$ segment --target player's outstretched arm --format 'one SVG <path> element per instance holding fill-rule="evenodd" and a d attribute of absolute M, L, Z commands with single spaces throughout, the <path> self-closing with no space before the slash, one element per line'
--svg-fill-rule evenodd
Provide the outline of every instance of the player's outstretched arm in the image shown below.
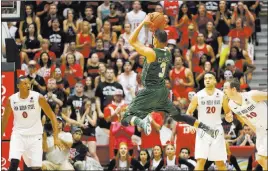
<path fill-rule="evenodd" d="M 232 112 L 229 107 L 228 103 L 228 99 L 227 96 L 224 96 L 223 99 L 223 108 L 225 115 L 225 120 L 230 123 L 233 121 L 233 116 Z"/>
<path fill-rule="evenodd" d="M 198 99 L 196 95 L 195 95 L 192 100 L 191 103 L 190 103 L 186 113 L 187 115 L 191 115 L 192 116 L 194 111 L 195 111 L 198 105 Z"/>
<path fill-rule="evenodd" d="M 6 127 L 8 123 L 8 120 L 12 111 L 11 105 L 10 103 L 10 99 L 7 100 L 7 105 L 5 107 L 4 113 L 2 117 L 2 119 L 1 123 L 2 121 L 1 125 L 2 124 L 1 129 L 2 133 L 1 131 L 1 136 L 2 138 L 5 131 Z"/>
<path fill-rule="evenodd" d="M 155 53 L 151 48 L 147 47 L 141 43 L 138 39 L 138 34 L 139 36 L 140 31 L 144 25 L 149 23 L 150 21 L 150 15 L 147 15 L 143 21 L 134 31 L 130 36 L 129 38 L 129 42 L 135 49 L 138 53 L 146 57 L 148 63 L 154 62 L 156 58 L 156 54 Z"/>
<path fill-rule="evenodd" d="M 57 121 L 56 116 L 47 102 L 45 98 L 41 95 L 40 95 L 39 99 L 39 103 L 41 107 L 45 113 L 49 118 L 51 121 L 53 129 L 53 132 L 54 140 L 58 139 L 58 134 Z"/>
<path fill-rule="evenodd" d="M 256 102 L 267 101 L 268 99 L 268 98 L 267 94 L 268 96 L 267 92 L 255 90 L 253 90 L 249 92 L 251 96 L 252 99 Z"/>

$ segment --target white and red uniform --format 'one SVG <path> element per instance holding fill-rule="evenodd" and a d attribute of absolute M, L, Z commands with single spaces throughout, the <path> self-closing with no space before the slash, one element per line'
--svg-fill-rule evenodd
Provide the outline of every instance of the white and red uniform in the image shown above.
<path fill-rule="evenodd" d="M 20 160 L 22 155 L 25 162 L 28 167 L 42 167 L 42 152 L 43 154 L 42 145 L 42 141 L 43 127 L 41 121 L 41 108 L 39 104 L 39 98 L 40 94 L 34 91 L 30 91 L 29 96 L 25 99 L 21 99 L 19 96 L 19 92 L 9 97 L 11 106 L 14 116 L 14 122 L 13 131 L 11 137 L 10 145 L 9 160 L 16 159 Z"/>
<path fill-rule="evenodd" d="M 242 105 L 237 104 L 232 100 L 229 101 L 229 106 L 232 111 L 236 114 L 241 116 L 246 120 L 250 122 L 256 129 L 256 138 L 257 136 L 256 142 L 256 146 L 258 154 L 262 156 L 268 156 L 267 147 L 267 119 L 267 104 L 264 102 L 256 102 L 252 99 L 251 94 L 251 92 L 243 92 L 245 93 L 241 93 L 242 97 Z"/>
<path fill-rule="evenodd" d="M 226 161 L 227 159 L 227 154 L 225 141 L 224 136 L 224 131 L 222 125 L 221 115 L 223 100 L 224 95 L 222 91 L 215 89 L 213 95 L 208 95 L 204 88 L 203 90 L 199 91 L 196 96 L 198 97 L 198 120 L 211 127 L 211 128 L 218 129 L 219 131 L 218 135 L 215 139 L 210 136 L 200 129 L 198 129 L 196 134 L 195 157 L 197 159 L 207 159 L 211 161 Z"/>

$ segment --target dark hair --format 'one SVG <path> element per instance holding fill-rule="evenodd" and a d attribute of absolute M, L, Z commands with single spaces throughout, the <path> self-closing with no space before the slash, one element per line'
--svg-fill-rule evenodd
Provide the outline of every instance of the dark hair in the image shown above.
<path fill-rule="evenodd" d="M 123 64 L 122 65 L 121 71 L 123 71 L 121 73 L 125 72 L 124 71 L 124 66 L 125 64 L 123 59 L 121 58 L 117 58 L 116 60 L 116 64 L 118 60 L 121 60 Z M 116 76 L 118 76 L 119 70 L 118 66 L 115 64 L 113 70 L 114 68 L 114 72 Z"/>
<path fill-rule="evenodd" d="M 107 67 L 106 70 L 107 73 L 107 70 L 113 70 L 114 73 L 114 68 L 110 67 Z"/>
<path fill-rule="evenodd" d="M 25 5 L 25 15 L 24 18 L 26 23 L 27 14 L 26 13 L 26 8 L 29 7 L 30 7 L 32 11 L 33 12 L 29 15 L 34 18 L 32 19 L 35 20 L 35 17 L 33 5 L 29 4 Z M 35 22 L 34 20 L 33 22 Z"/>
<path fill-rule="evenodd" d="M 241 14 L 244 16 L 246 13 L 246 11 L 244 9 L 242 14 L 240 11 L 241 10 L 237 7 L 237 13 L 239 17 Z M 245 5 L 243 1 L 238 1 L 237 4 L 238 5 L 239 2 L 243 3 L 243 5 Z"/>
<path fill-rule="evenodd" d="M 207 15 L 207 11 L 206 6 L 204 3 L 200 3 L 198 6 L 197 14 L 199 18 L 200 15 L 199 10 L 200 6 L 204 6 L 205 10 L 205 17 Z"/>
<path fill-rule="evenodd" d="M 36 40 L 38 38 L 37 33 L 37 28 L 36 23 L 32 23 L 28 25 L 28 30 L 30 26 L 33 25 L 35 30 L 34 32 L 34 36 Z M 26 31 L 26 39 L 28 40 L 30 35 L 29 34 L 29 29 L 27 33 Z"/>
<path fill-rule="evenodd" d="M 190 11 L 188 6 L 186 2 L 185 2 L 180 6 L 179 10 L 178 19 L 179 22 L 180 20 L 183 16 L 184 15 L 182 11 L 182 8 L 185 6 L 188 8 L 187 15 L 190 20 L 192 20 L 192 18 L 191 11 Z"/>
<path fill-rule="evenodd" d="M 199 66 L 204 66 L 204 64 L 208 61 L 210 60 L 208 60 L 209 56 L 205 54 L 204 54 L 200 57 L 199 62 Z M 202 62 L 202 56 L 204 56 L 208 59 L 203 63 Z"/>
<path fill-rule="evenodd" d="M 74 64 L 76 59 L 74 54 L 70 53 L 69 52 L 66 56 L 66 65 L 68 69 L 70 66 L 67 59 L 70 54 L 74 59 Z"/>
<path fill-rule="evenodd" d="M 93 80 L 91 76 L 87 76 L 85 79 L 84 91 L 88 91 L 89 89 L 89 88 L 86 84 L 86 79 L 89 78 L 90 78 L 92 83 L 90 87 L 92 90 L 94 86 L 93 87 L 94 83 L 93 85 Z"/>
<path fill-rule="evenodd" d="M 206 72 L 204 76 L 208 74 L 210 74 L 214 76 L 216 80 L 216 73 L 211 71 L 207 72 Z"/>
<path fill-rule="evenodd" d="M 231 50 L 234 49 L 235 49 L 237 53 L 235 59 L 239 59 L 238 58 L 239 49 L 237 47 L 233 46 L 232 48 L 231 46 L 229 57 L 228 55 L 228 59 L 234 59 L 232 55 L 231 54 Z"/>
<path fill-rule="evenodd" d="M 54 21 L 58 21 L 58 22 L 60 26 L 60 22 L 58 18 L 56 17 L 55 19 L 54 17 L 51 21 L 52 24 Z"/>
<path fill-rule="evenodd" d="M 150 159 L 150 156 L 148 151 L 145 149 L 141 149 L 143 150 L 140 150 L 138 157 L 138 161 L 141 161 L 140 157 L 140 153 L 143 151 L 146 152 L 147 156 L 147 161 L 151 160 Z"/>
<path fill-rule="evenodd" d="M 155 31 L 155 36 L 160 43 L 167 43 L 167 35 L 166 31 L 158 29 L 158 30 Z"/>
<path fill-rule="evenodd" d="M 187 148 L 184 147 L 180 149 L 180 154 L 182 151 L 183 150 L 187 150 L 188 151 L 188 155 L 190 155 L 190 150 L 191 149 Z"/>
<path fill-rule="evenodd" d="M 93 10 L 93 7 L 90 5 L 86 5 L 85 10 L 86 12 L 86 8 L 87 9 L 89 8 Z"/>
<path fill-rule="evenodd" d="M 227 1 L 223 0 L 220 0 L 218 6 L 219 11 L 220 9 L 220 3 L 221 1 L 225 2 L 225 9 L 224 13 L 226 14 L 228 12 Z"/>
<path fill-rule="evenodd" d="M 161 151 L 161 156 L 163 159 L 164 153 L 162 147 L 160 145 L 156 145 L 152 148 L 159 147 Z M 154 159 L 154 155 L 152 151 L 152 155 L 151 159 Z"/>
<path fill-rule="evenodd" d="M 26 79 L 30 79 L 26 76 L 20 76 L 22 77 L 18 77 L 16 81 L 17 84 L 20 84 L 21 80 Z"/>
<path fill-rule="evenodd" d="M 39 65 L 42 67 L 44 66 L 44 64 L 42 60 L 42 56 L 43 54 L 47 54 L 48 58 L 47 67 L 50 68 L 52 64 L 52 62 L 48 53 L 46 52 L 42 52 L 40 55 Z"/>
<path fill-rule="evenodd" d="M 237 78 L 233 78 L 227 81 L 230 83 L 230 88 L 234 88 L 238 91 L 240 91 L 240 82 Z"/>

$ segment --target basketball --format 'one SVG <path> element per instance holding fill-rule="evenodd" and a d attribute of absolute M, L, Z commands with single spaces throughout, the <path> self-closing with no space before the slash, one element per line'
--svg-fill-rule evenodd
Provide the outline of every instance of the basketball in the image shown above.
<path fill-rule="evenodd" d="M 149 25 L 150 30 L 154 31 L 158 29 L 163 29 L 163 28 L 165 24 L 165 20 L 164 15 L 158 12 L 152 12 L 154 13 L 150 13 L 151 19 L 152 24 Z"/>

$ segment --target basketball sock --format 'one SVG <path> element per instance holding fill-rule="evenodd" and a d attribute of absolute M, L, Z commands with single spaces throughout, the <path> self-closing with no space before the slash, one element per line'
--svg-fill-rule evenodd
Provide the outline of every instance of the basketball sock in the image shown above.
<path fill-rule="evenodd" d="M 8 171 L 17 171 L 19 164 L 19 160 L 17 159 L 11 159 L 10 167 L 9 167 Z"/>

